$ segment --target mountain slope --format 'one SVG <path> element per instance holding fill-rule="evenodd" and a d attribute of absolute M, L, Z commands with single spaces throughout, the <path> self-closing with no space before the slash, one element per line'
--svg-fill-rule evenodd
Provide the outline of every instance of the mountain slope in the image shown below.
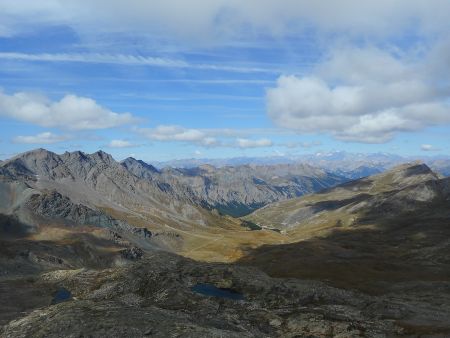
<path fill-rule="evenodd" d="M 270 205 L 251 214 L 246 219 L 262 226 L 277 227 L 292 241 L 288 244 L 278 245 L 266 245 L 250 251 L 240 262 L 255 265 L 277 277 L 291 277 L 321 279 L 330 281 L 342 287 L 356 287 L 373 292 L 386 292 L 397 283 L 415 283 L 424 282 L 427 289 L 433 283 L 439 281 L 446 282 L 450 281 L 450 228 L 449 224 L 450 210 L 450 180 L 441 178 L 422 163 L 400 166 L 381 174 L 348 183 L 318 194 Z"/>
<path fill-rule="evenodd" d="M 286 164 L 259 166 L 249 165 L 233 167 L 225 167 L 217 168 L 210 165 L 202 165 L 198 167 L 183 169 L 166 168 L 160 171 L 145 163 L 134 159 L 128 158 L 121 163 L 138 177 L 150 180 L 166 192 L 184 199 L 188 199 L 199 205 L 217 209 L 225 214 L 236 216 L 242 216 L 260 207 L 272 202 L 300 196 L 334 186 L 348 179 L 305 164 Z"/>
<path fill-rule="evenodd" d="M 163 177 L 150 166 L 138 162 L 139 167 L 128 167 L 115 161 L 111 156 L 101 151 L 91 154 L 79 152 L 66 153 L 59 155 L 42 149 L 38 149 L 18 156 L 2 163 L 0 167 L 0 213 L 14 217 L 20 222 L 30 225 L 31 231 L 43 231 L 49 225 L 70 226 L 75 230 L 75 226 L 90 226 L 98 228 L 106 228 L 130 243 L 144 250 L 156 248 L 177 252 L 192 257 L 213 260 L 229 260 L 240 254 L 239 246 L 243 244 L 258 245 L 263 242 L 276 240 L 277 234 L 269 231 L 264 231 L 254 236 L 241 220 L 222 215 L 202 207 L 202 202 L 197 200 L 185 184 L 180 183 L 175 176 Z M 149 177 L 137 177 L 134 172 L 140 168 L 149 174 Z M 154 235 L 145 236 L 147 230 Z"/>
<path fill-rule="evenodd" d="M 366 213 L 370 211 L 376 212 L 382 207 L 390 206 L 391 211 L 395 212 L 395 203 L 399 212 L 404 212 L 414 208 L 418 202 L 431 202 L 441 194 L 445 194 L 445 188 L 447 180 L 443 179 L 424 164 L 406 164 L 394 168 L 386 172 L 340 185 L 317 194 L 272 204 L 260 209 L 249 215 L 247 219 L 262 225 L 277 227 L 281 230 L 299 227 L 313 220 L 316 225 L 324 214 L 329 222 L 330 214 L 337 216 L 342 214 L 341 223 L 348 224 L 354 221 L 359 211 Z M 387 209 L 381 215 L 386 216 Z"/>

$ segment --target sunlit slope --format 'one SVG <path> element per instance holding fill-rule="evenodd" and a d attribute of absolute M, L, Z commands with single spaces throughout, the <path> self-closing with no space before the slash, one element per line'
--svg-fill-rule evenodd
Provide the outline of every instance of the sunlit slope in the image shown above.
<path fill-rule="evenodd" d="M 369 214 L 377 218 L 382 218 L 413 210 L 423 204 L 434 202 L 445 197 L 448 187 L 447 180 L 441 178 L 424 164 L 405 164 L 383 173 L 347 183 L 320 193 L 271 204 L 258 210 L 244 218 L 261 226 L 279 229 L 284 233 L 302 238 L 308 238 L 328 229 L 340 228 L 345 229 L 370 223 Z"/>
<path fill-rule="evenodd" d="M 59 227 L 70 226 L 75 233 L 80 226 L 105 228 L 143 250 L 161 249 L 180 253 L 193 258 L 220 261 L 229 261 L 241 256 L 241 247 L 254 247 L 263 243 L 281 242 L 275 237 L 282 237 L 272 231 L 251 232 L 242 220 L 223 215 L 200 206 L 188 196 L 163 189 L 155 180 L 137 177 L 109 155 L 103 152 L 88 154 L 80 152 L 65 153 L 61 155 L 39 149 L 18 156 L 1 164 L 0 169 L 0 214 L 8 215 L 27 225 L 31 233 L 38 232 L 50 225 Z"/>

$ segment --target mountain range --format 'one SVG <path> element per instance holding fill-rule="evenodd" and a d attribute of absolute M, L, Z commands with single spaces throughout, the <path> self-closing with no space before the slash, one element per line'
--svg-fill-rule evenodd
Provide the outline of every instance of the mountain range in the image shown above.
<path fill-rule="evenodd" d="M 353 160 L 341 153 L 328 160 L 271 164 L 250 164 L 216 167 L 209 164 L 183 168 L 157 167 L 131 157 L 119 162 L 103 151 L 88 154 L 78 151 L 58 155 L 43 149 L 36 149 L 0 163 L 0 295 L 4 305 L 0 306 L 0 337 L 61 337 L 66 336 L 119 337 L 174 336 L 197 337 L 447 337 L 450 333 L 450 226 L 450 180 L 421 162 L 395 164 L 383 155 L 376 156 L 379 163 Z"/>
<path fill-rule="evenodd" d="M 351 179 L 355 179 L 381 172 L 399 164 L 419 160 L 425 163 L 434 170 L 446 176 L 450 176 L 450 158 L 443 156 L 403 156 L 387 153 L 355 153 L 343 151 L 336 151 L 332 152 L 318 152 L 310 154 L 287 156 L 249 157 L 240 157 L 224 159 L 181 159 L 163 162 L 152 162 L 158 168 L 170 167 L 179 168 L 192 168 L 197 167 L 203 164 L 208 164 L 217 167 L 246 165 L 251 164 L 256 165 L 266 165 L 289 164 L 304 163 L 321 168 L 329 172 L 346 176 Z"/>

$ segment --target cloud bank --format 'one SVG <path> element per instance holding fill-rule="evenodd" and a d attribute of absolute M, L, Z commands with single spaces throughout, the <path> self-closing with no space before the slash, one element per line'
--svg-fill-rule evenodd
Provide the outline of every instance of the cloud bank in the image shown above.
<path fill-rule="evenodd" d="M 292 75 L 279 77 L 275 87 L 268 89 L 266 93 L 267 111 L 270 118 L 280 127 L 296 130 L 300 133 L 329 133 L 339 140 L 370 143 L 383 143 L 389 141 L 399 132 L 420 130 L 430 126 L 450 123 L 450 88 L 446 79 L 450 72 L 450 68 L 443 66 L 450 55 L 450 41 L 443 41 L 428 53 L 425 57 L 411 60 L 409 55 L 397 56 L 390 52 L 373 47 L 358 48 L 348 47 L 333 51 L 328 59 L 316 67 L 312 74 L 301 77 Z"/>
<path fill-rule="evenodd" d="M 355 34 L 366 37 L 392 36 L 404 29 L 416 30 L 421 34 L 433 34 L 448 28 L 448 14 L 450 10 L 450 2 L 443 0 L 395 0 L 364 1 L 356 0 L 329 1 L 289 0 L 272 1 L 268 0 L 193 0 L 189 1 L 179 0 L 153 1 L 130 0 L 126 2 L 118 0 L 93 0 L 88 2 L 75 0 L 45 0 L 30 2 L 1 0 L 0 5 L 0 35 L 10 36 L 31 30 L 37 26 L 68 25 L 81 36 L 104 35 L 111 33 L 153 35 L 176 38 L 180 41 L 205 41 L 219 43 L 228 39 L 246 38 L 250 35 L 270 34 L 274 36 L 295 34 L 302 30 L 313 27 L 321 32 L 334 34 L 338 33 Z"/>

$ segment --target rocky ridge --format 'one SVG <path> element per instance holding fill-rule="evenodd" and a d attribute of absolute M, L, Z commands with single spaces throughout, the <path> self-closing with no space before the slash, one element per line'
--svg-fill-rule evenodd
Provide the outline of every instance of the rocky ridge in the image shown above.
<path fill-rule="evenodd" d="M 272 202 L 300 196 L 334 186 L 347 180 L 342 176 L 335 175 L 306 164 L 282 164 L 266 166 L 248 165 L 233 167 L 223 167 L 217 168 L 210 165 L 202 165 L 198 167 L 185 169 L 179 168 L 165 168 L 160 171 L 144 162 L 128 158 L 120 163 L 137 176 L 150 180 L 158 185 L 165 192 L 188 199 L 199 205 L 217 209 L 221 212 L 235 216 L 240 216 L 267 204 Z"/>

